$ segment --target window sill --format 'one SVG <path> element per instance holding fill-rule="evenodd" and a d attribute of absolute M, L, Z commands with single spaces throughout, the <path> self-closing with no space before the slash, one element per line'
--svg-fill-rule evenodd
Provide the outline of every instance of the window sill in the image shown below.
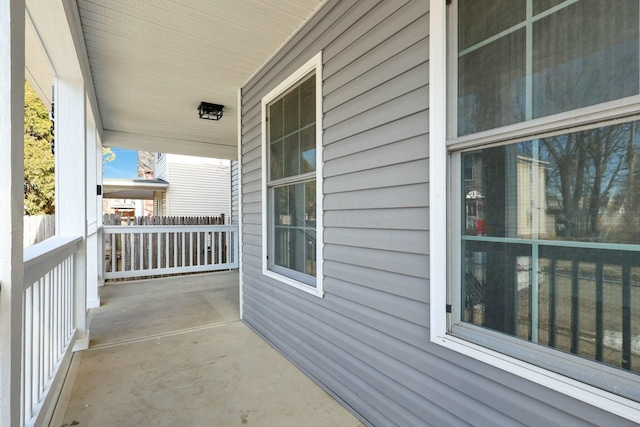
<path fill-rule="evenodd" d="M 263 275 L 280 282 L 320 298 L 323 298 L 324 293 L 321 286 L 316 285 L 316 287 L 311 286 L 283 275 L 277 273 L 270 270 L 263 269 Z"/>
<path fill-rule="evenodd" d="M 451 335 L 445 334 L 444 336 L 432 335 L 431 340 L 432 342 L 476 360 L 487 364 L 576 399 L 603 410 L 640 424 L 640 404 L 636 402 L 547 370 L 523 361 L 489 349 Z"/>

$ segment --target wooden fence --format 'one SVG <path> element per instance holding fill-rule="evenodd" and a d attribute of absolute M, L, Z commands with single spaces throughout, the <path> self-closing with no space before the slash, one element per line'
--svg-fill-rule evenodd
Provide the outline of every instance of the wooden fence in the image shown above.
<path fill-rule="evenodd" d="M 226 218 L 223 213 L 219 216 L 197 217 L 185 216 L 181 217 L 173 216 L 138 216 L 128 217 L 112 214 L 103 214 L 103 225 L 124 225 L 129 226 L 142 225 L 224 225 Z"/>
<path fill-rule="evenodd" d="M 24 215 L 23 240 L 23 247 L 28 247 L 41 242 L 55 235 L 55 215 L 31 215 L 33 216 Z"/>
<path fill-rule="evenodd" d="M 165 217 L 133 218 L 129 221 L 130 225 L 104 225 L 103 230 L 105 246 L 104 275 L 105 279 L 150 277 L 154 276 L 233 269 L 238 267 L 238 226 L 224 225 L 224 216 L 219 217 Z M 109 222 L 121 223 L 121 218 L 109 217 Z"/>

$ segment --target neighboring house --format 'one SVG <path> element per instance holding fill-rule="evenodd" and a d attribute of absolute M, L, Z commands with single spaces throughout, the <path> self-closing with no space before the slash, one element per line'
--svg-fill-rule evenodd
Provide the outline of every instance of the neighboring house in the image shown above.
<path fill-rule="evenodd" d="M 374 426 L 525 425 L 548 426 L 586 425 L 619 426 L 640 424 L 640 249 L 638 180 L 640 176 L 640 6 L 637 1 L 575 0 L 462 1 L 426 0 L 369 1 L 325 0 L 263 66 L 251 71 L 239 90 L 233 127 L 239 129 L 238 171 L 225 178 L 235 184 L 231 208 L 202 207 L 206 215 L 232 211 L 240 226 L 240 308 L 242 320 L 366 423 Z M 83 202 L 94 191 L 95 177 L 82 161 L 97 157 L 95 143 L 121 142 L 162 151 L 174 142 L 177 150 L 236 153 L 213 135 L 219 127 L 207 127 L 207 143 L 132 132 L 144 113 L 117 121 L 120 110 L 140 94 L 101 105 L 97 116 L 94 85 L 114 97 L 123 92 L 118 74 L 107 74 L 110 61 L 121 63 L 117 50 L 107 50 L 102 63 L 98 37 L 93 37 L 76 59 L 77 43 L 66 43 L 79 65 L 60 78 L 55 112 L 65 118 L 56 123 L 56 139 L 76 149 L 57 150 L 57 160 L 67 167 L 61 181 L 61 239 L 71 239 L 80 260 L 77 269 L 95 267 L 96 227 Z M 10 241 L 21 171 L 11 161 L 12 128 L 22 128 L 21 98 L 1 101 L 0 154 L 0 194 L 13 194 L 11 206 L 0 204 L 0 256 L 2 346 L 1 375 L 4 403 L 20 393 L 21 320 L 24 315 L 21 249 Z M 80 18 L 105 26 L 134 18 L 114 13 L 104 20 L 92 3 L 62 1 L 48 12 L 64 11 L 61 20 L 39 15 L 46 2 L 28 12 L 36 34 L 51 34 L 49 57 L 60 69 L 70 61 L 56 49 L 66 33 L 84 36 Z M 0 94 L 22 86 L 24 63 L 14 58 L 24 32 L 24 16 L 1 6 L 0 29 L 10 53 L 1 53 Z M 212 199 L 211 186 L 195 163 L 172 168 L 167 158 L 164 177 L 172 187 L 184 177 L 198 178 L 181 204 L 167 199 L 166 214 L 179 215 Z M 89 346 L 84 306 L 78 307 L 74 319 L 80 348 Z M 180 45 L 188 54 L 210 54 L 197 43 Z M 0 406 L 0 417 L 15 419 L 19 403 L 11 402 L 11 414 Z M 169 84 L 162 74 L 148 83 L 149 90 Z M 172 43 L 171 36 L 164 26 L 157 46 Z M 178 104 L 166 103 L 151 112 L 158 116 Z M 202 126 L 195 117 L 176 133 Z M 88 272 L 86 289 L 95 289 L 96 274 Z M 146 24 L 150 6 L 134 16 Z M 63 22 L 67 33 L 44 31 Z M 229 10 L 244 2 L 228 2 L 218 8 Z M 194 86 L 186 76 L 176 74 L 170 77 Z M 137 129 L 158 129 L 150 120 Z M 233 22 L 244 23 L 248 17 L 238 14 Z"/>
<path fill-rule="evenodd" d="M 155 178 L 167 181 L 169 185 L 165 192 L 157 193 L 154 199 L 154 210 L 161 216 L 219 216 L 223 213 L 227 219 L 231 212 L 231 168 L 229 160 L 162 153 L 155 153 Z"/>
<path fill-rule="evenodd" d="M 157 199 L 161 199 L 169 187 L 169 183 L 162 179 L 148 176 L 145 179 L 141 178 L 132 179 L 120 178 L 109 178 L 103 179 L 102 204 L 103 213 L 119 215 L 125 217 L 161 215 L 154 207 L 153 201 Z"/>

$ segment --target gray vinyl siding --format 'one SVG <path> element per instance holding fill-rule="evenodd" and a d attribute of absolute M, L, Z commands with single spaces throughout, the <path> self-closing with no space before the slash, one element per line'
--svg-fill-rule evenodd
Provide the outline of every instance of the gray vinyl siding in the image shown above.
<path fill-rule="evenodd" d="M 230 221 L 231 224 L 239 224 L 239 196 L 238 165 L 238 161 L 232 159 L 230 166 L 231 170 L 230 174 L 231 190 L 231 203 L 230 210 L 231 208 Z"/>
<path fill-rule="evenodd" d="M 361 1 L 329 0 L 242 89 L 242 172 L 244 321 L 368 424 L 377 426 L 518 425 L 626 425 L 625 421 L 573 399 L 429 342 L 429 269 L 428 2 L 420 0 L 390 1 Z M 261 98 L 319 51 L 323 50 L 323 79 L 324 287 L 324 299 L 313 296 L 263 276 L 261 265 Z"/>

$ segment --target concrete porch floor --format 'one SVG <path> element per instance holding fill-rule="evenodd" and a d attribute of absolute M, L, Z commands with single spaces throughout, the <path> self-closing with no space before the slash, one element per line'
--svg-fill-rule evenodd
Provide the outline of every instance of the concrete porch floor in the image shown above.
<path fill-rule="evenodd" d="M 75 353 L 51 425 L 55 427 L 86 426 L 320 426 L 362 426 L 356 418 L 238 319 L 238 276 L 235 271 L 210 274 L 108 284 L 101 289 L 102 306 L 89 313 L 91 344 L 88 350 Z"/>

